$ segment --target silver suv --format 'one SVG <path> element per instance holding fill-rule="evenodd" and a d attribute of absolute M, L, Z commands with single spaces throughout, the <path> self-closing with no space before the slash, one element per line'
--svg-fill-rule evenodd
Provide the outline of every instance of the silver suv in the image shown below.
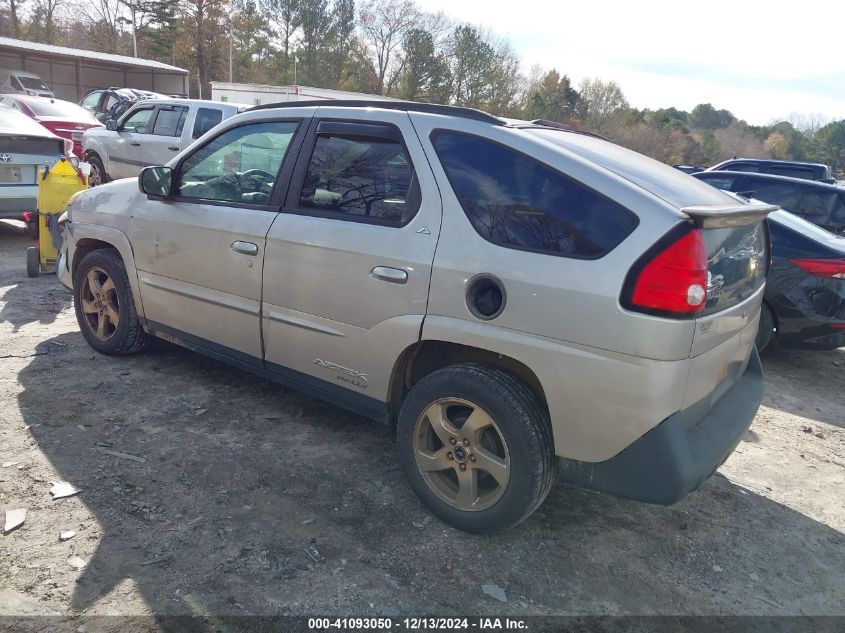
<path fill-rule="evenodd" d="M 137 180 L 116 182 L 79 195 L 70 205 L 59 266 L 61 282 L 73 290 L 80 330 L 93 348 L 109 355 L 139 351 L 152 336 L 166 339 L 395 426 L 400 462 L 415 492 L 437 517 L 464 530 L 487 533 L 517 525 L 541 504 L 556 478 L 614 494 L 657 503 L 674 503 L 699 485 L 728 457 L 753 418 L 763 395 L 763 377 L 754 344 L 768 263 L 768 239 L 763 218 L 775 207 L 749 203 L 605 140 L 544 124 L 507 121 L 473 110 L 399 102 L 295 103 L 258 107 L 228 120 L 162 167 L 146 167 Z"/>

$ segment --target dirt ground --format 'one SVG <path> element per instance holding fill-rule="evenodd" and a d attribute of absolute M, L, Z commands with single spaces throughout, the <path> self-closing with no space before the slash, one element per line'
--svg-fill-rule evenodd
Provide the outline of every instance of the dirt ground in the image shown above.
<path fill-rule="evenodd" d="M 735 454 L 702 488 L 674 507 L 655 507 L 557 484 L 542 508 L 517 529 L 488 538 L 455 531 L 427 515 L 402 478 L 389 430 L 340 409 L 164 343 L 134 357 L 112 358 L 95 354 L 79 334 L 69 296 L 53 275 L 26 278 L 24 254 L 28 242 L 22 227 L 0 221 L 0 511 L 27 508 L 25 525 L 0 538 L 0 614 L 350 614 L 383 615 L 512 614 L 845 614 L 845 348 L 829 353 L 775 352 L 764 359 L 768 389 L 763 407 Z M 56 481 L 68 481 L 82 491 L 74 497 L 52 501 L 49 488 Z M 506 603 L 482 594 L 482 584 L 496 584 L 506 592 Z M 312 544 L 323 558 L 315 563 L 305 551 Z M 61 543 L 58 532 L 73 529 L 76 537 Z"/>

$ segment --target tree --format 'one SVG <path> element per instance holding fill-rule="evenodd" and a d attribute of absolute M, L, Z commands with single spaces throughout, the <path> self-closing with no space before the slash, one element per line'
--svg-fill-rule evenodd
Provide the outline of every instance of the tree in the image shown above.
<path fill-rule="evenodd" d="M 57 44 L 59 32 L 57 21 L 60 0 L 34 0 L 34 4 L 31 17 L 30 26 L 30 34 L 35 41 L 47 44 Z"/>
<path fill-rule="evenodd" d="M 711 130 L 727 127 L 736 120 L 733 114 L 727 110 L 716 110 L 710 103 L 697 105 L 690 114 L 689 119 L 689 123 L 694 129 Z"/>
<path fill-rule="evenodd" d="M 227 31 L 227 17 L 225 0 L 182 0 L 179 9 L 182 15 L 182 35 L 180 39 L 181 49 L 194 60 L 194 69 L 198 84 L 197 92 L 203 96 L 210 96 L 210 80 L 213 69 L 222 67 L 223 60 L 228 58 Z"/>
<path fill-rule="evenodd" d="M 543 76 L 532 81 L 525 92 L 524 105 L 525 118 L 530 120 L 541 119 L 563 122 L 570 120 L 575 114 L 579 96 L 576 90 L 572 86 L 568 75 L 560 75 L 556 69 L 552 69 Z"/>
<path fill-rule="evenodd" d="M 297 82 L 321 86 L 320 75 L 320 60 L 332 23 L 332 17 L 330 13 L 327 0 L 300 0 L 299 7 L 299 25 L 301 36 L 299 42 L 299 50 L 302 54 L 300 59 L 302 63 L 301 76 Z"/>
<path fill-rule="evenodd" d="M 406 33 L 403 43 L 404 56 L 402 73 L 399 78 L 397 96 L 404 99 L 432 102 L 445 102 L 448 98 L 448 66 L 446 60 L 436 51 L 434 38 L 431 32 L 418 28 L 413 28 Z"/>
<path fill-rule="evenodd" d="M 377 94 L 388 94 L 387 88 L 393 84 L 401 73 L 401 69 L 395 69 L 398 56 L 398 50 L 404 40 L 407 33 L 420 18 L 420 11 L 412 0 L 371 0 L 362 7 L 360 14 L 360 28 L 363 38 L 371 53 L 376 83 Z"/>
<path fill-rule="evenodd" d="M 269 31 L 275 31 L 282 42 L 279 54 L 280 78 L 283 83 L 291 83 L 295 81 L 290 63 L 294 36 L 300 26 L 302 17 L 301 12 L 300 0 L 263 0 L 261 6 L 269 20 Z"/>
<path fill-rule="evenodd" d="M 813 140 L 813 154 L 815 159 L 830 165 L 835 169 L 845 170 L 845 120 L 840 120 L 828 124 L 818 130 Z"/>
<path fill-rule="evenodd" d="M 612 81 L 606 82 L 599 79 L 585 78 L 579 86 L 579 114 L 588 128 L 600 133 L 608 124 L 611 116 L 615 111 L 629 108 L 628 102 L 618 84 Z"/>

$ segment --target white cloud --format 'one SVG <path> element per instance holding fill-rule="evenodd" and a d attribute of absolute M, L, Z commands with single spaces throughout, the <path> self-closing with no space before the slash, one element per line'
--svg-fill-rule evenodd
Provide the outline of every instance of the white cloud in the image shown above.
<path fill-rule="evenodd" d="M 830 118 L 845 119 L 845 57 L 842 53 L 842 30 L 845 23 L 845 2 L 828 3 L 821 11 L 790 4 L 787 12 L 785 3 L 741 0 L 712 0 L 702 3 L 656 0 L 641 2 L 611 0 L 576 3 L 522 0 L 518 3 L 463 0 L 458 3 L 441 0 L 417 0 L 425 10 L 441 10 L 456 19 L 482 25 L 509 39 L 521 57 L 527 71 L 534 63 L 564 71 L 577 82 L 588 75 L 619 82 L 633 106 L 652 108 L 674 106 L 688 109 L 703 101 L 729 110 L 752 123 L 762 124 L 791 112 L 819 112 Z"/>

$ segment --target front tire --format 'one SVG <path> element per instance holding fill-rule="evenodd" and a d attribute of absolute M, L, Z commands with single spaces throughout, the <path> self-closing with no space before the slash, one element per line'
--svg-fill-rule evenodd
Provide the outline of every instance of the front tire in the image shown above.
<path fill-rule="evenodd" d="M 94 187 L 108 182 L 109 178 L 106 172 L 102 160 L 95 154 L 89 157 L 87 161 L 90 164 L 91 168 L 88 181 L 89 183 L 89 187 Z"/>
<path fill-rule="evenodd" d="M 401 465 L 412 487 L 425 505 L 439 518 L 458 529 L 475 533 L 498 532 L 515 526 L 536 510 L 546 497 L 554 481 L 556 466 L 548 414 L 537 398 L 523 383 L 503 371 L 483 365 L 465 364 L 444 368 L 425 377 L 413 387 L 402 406 L 397 426 L 397 441 Z"/>
<path fill-rule="evenodd" d="M 147 340 L 136 311 L 124 263 L 116 251 L 109 249 L 99 249 L 89 253 L 83 258 L 75 272 L 73 284 L 75 310 L 80 329 L 87 342 L 97 351 L 110 355 L 124 355 L 133 353 L 143 348 Z"/>

